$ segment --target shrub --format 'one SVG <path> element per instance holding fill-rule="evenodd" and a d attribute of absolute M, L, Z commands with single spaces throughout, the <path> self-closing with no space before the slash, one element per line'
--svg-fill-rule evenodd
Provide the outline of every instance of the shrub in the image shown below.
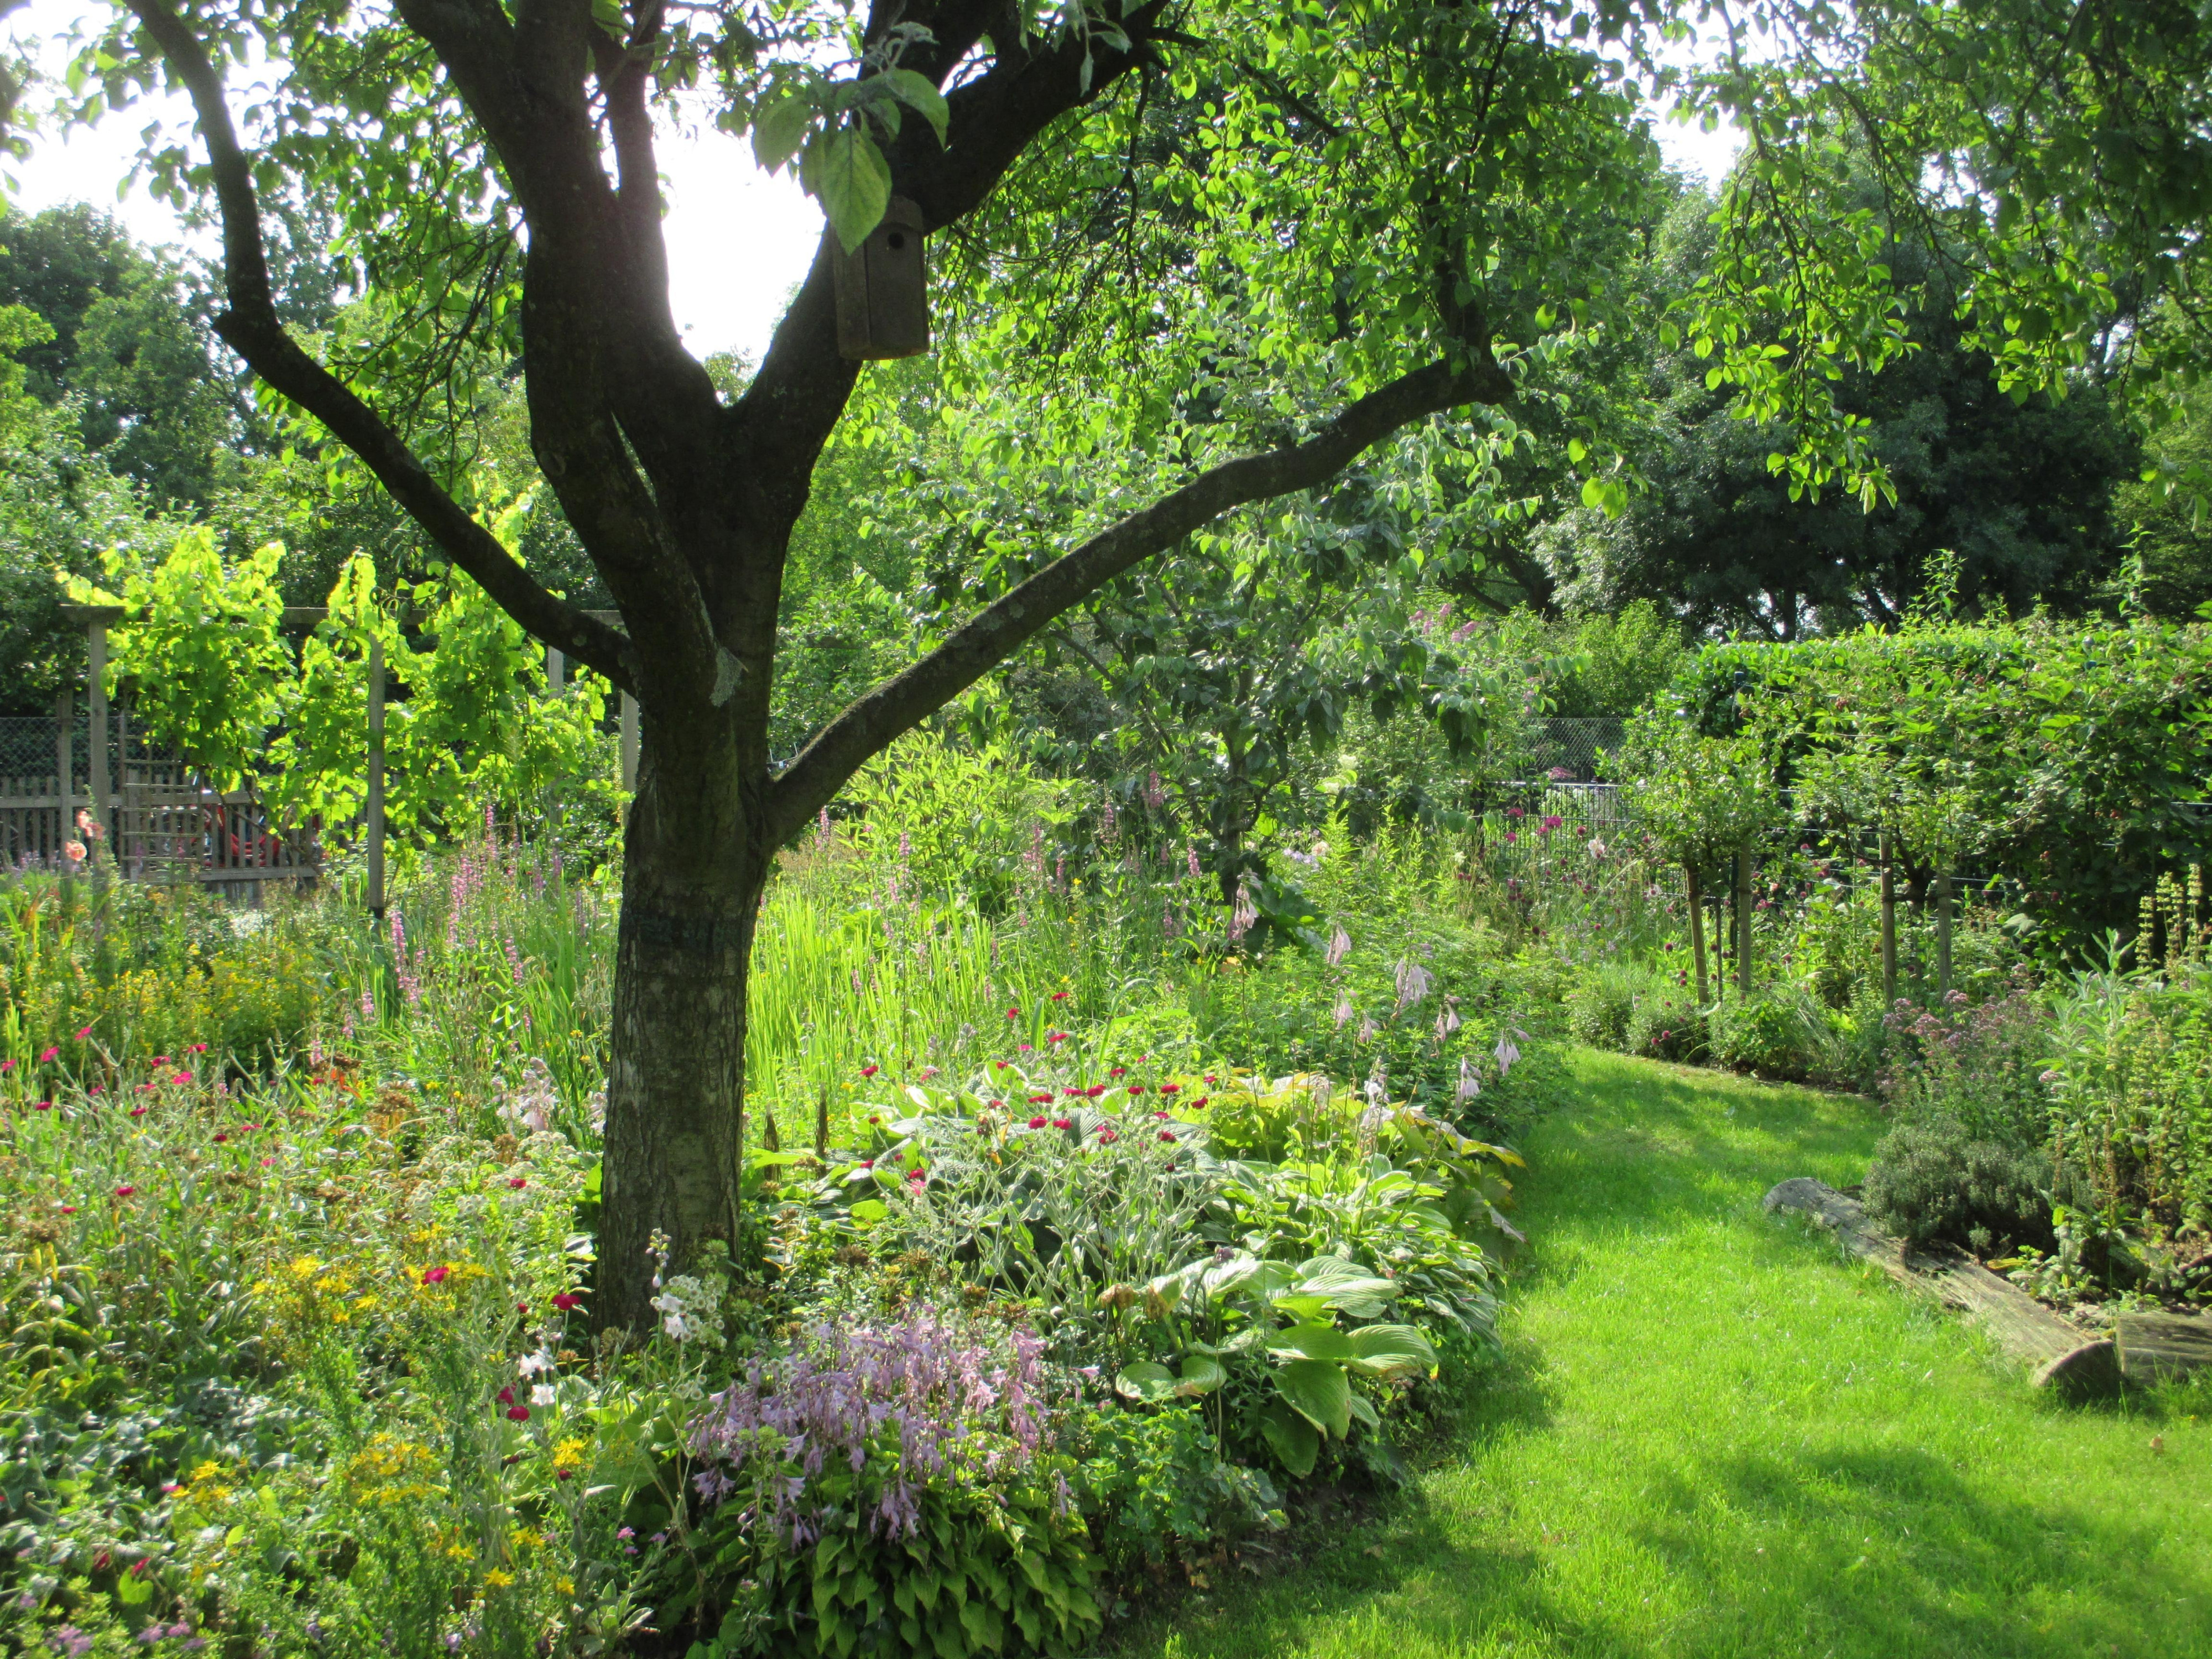
<path fill-rule="evenodd" d="M 2051 1243 L 2051 1202 L 2040 1185 L 2046 1174 L 2033 1158 L 2011 1146 L 1980 1136 L 1954 1120 L 1901 1123 L 1880 1143 L 1865 1184 L 1864 1204 L 1869 1216 L 1887 1230 L 1916 1245 L 1940 1241 L 1971 1249 L 1985 1256 L 2002 1242 L 2045 1248 Z"/>
<path fill-rule="evenodd" d="M 1616 1051 L 1630 1050 L 1629 1026 L 1641 993 L 1648 991 L 1651 976 L 1630 964 L 1604 963 L 1591 969 L 1578 980 L 1566 998 L 1568 1028 L 1574 1039 L 1589 1046 Z"/>
<path fill-rule="evenodd" d="M 1707 1057 L 1709 1039 L 1706 1017 L 1690 993 L 1662 988 L 1639 999 L 1630 1014 L 1624 1047 L 1626 1052 L 1644 1057 L 1690 1064 L 1699 1064 Z"/>
<path fill-rule="evenodd" d="M 1265 1473 L 1224 1460 L 1197 1403 L 1169 1403 L 1150 1412 L 1108 1407 L 1084 1415 L 1085 1445 L 1076 1486 L 1095 1545 L 1110 1571 L 1122 1572 L 1212 1548 L 1215 1541 L 1283 1524 L 1278 1493 Z"/>
<path fill-rule="evenodd" d="M 1805 1081 L 1814 1075 L 1831 1036 L 1825 1015 L 1813 999 L 1792 988 L 1778 988 L 1717 1005 L 1707 1018 L 1711 1056 L 1721 1065 L 1777 1079 Z"/>
<path fill-rule="evenodd" d="M 1937 1007 L 1919 1010 L 1900 1000 L 1882 1022 L 1893 1048 L 1889 1075 L 1882 1079 L 1882 1091 L 1901 1117 L 1918 1121 L 1956 1121 L 1975 1136 L 2020 1147 L 2040 1146 L 2047 1141 L 2051 1129 L 2051 1090 L 2041 1079 L 2053 1047 L 2048 1020 L 2025 970 L 2019 970 L 2001 996 L 1978 1004 L 1955 990 Z"/>

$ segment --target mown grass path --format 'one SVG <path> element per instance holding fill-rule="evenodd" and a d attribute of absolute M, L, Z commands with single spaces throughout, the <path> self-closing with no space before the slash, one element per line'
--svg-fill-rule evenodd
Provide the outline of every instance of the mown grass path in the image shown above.
<path fill-rule="evenodd" d="M 1125 1632 L 1116 1651 L 1171 1658 L 1520 1656 L 1865 1656 L 1867 1659 L 2212 1656 L 2212 1389 L 2168 1389 L 2119 1405 L 2068 1409 L 2042 1399 L 1959 1321 L 1918 1307 L 1823 1239 L 1761 1214 L 1759 1199 L 1776 1179 L 1808 1174 L 1840 1186 L 1860 1178 L 1881 1126 L 1865 1103 L 1587 1053 L 1573 1061 L 1578 1104 L 1533 1128 L 1522 1212 L 1536 1244 L 1513 1285 L 1504 1358 L 1406 1492 L 1338 1522 L 1306 1525 L 1296 1565 L 1170 1601 Z"/>

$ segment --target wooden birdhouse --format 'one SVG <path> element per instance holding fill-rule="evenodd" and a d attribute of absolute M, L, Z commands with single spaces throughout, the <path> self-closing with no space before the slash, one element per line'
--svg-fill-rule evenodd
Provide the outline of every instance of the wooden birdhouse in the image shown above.
<path fill-rule="evenodd" d="M 930 349 L 922 215 L 915 204 L 896 197 L 888 204 L 884 219 L 854 253 L 837 257 L 834 267 L 838 340 L 841 355 L 851 360 L 896 359 L 923 354 Z"/>

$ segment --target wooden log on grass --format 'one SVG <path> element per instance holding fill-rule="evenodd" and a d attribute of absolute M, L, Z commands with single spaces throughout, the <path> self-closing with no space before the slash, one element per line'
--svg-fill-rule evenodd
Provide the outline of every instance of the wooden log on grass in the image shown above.
<path fill-rule="evenodd" d="M 2151 1313 L 2119 1314 L 2113 1321 L 2118 1365 L 2122 1374 L 2130 1382 L 2146 1384 L 2212 1365 L 2212 1316 Z"/>
<path fill-rule="evenodd" d="M 2122 1372 L 2114 1340 L 2095 1336 L 1962 1253 L 1945 1247 L 1911 1248 L 1870 1223 L 1859 1202 L 1814 1179 L 1800 1177 L 1778 1183 L 1763 1200 L 1765 1211 L 1793 1210 L 1833 1232 L 1846 1251 L 1879 1265 L 1887 1275 L 1911 1291 L 1969 1315 L 2010 1357 L 2035 1367 L 2034 1383 L 2075 1395 L 2106 1393 L 2117 1386 Z"/>

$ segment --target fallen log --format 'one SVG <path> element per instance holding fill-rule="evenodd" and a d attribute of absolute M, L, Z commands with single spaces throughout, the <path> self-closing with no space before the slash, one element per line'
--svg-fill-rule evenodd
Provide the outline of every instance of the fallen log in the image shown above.
<path fill-rule="evenodd" d="M 2035 1367 L 2034 1383 L 2075 1395 L 2111 1392 L 2123 1374 L 2116 1340 L 2096 1335 L 2051 1310 L 1972 1258 L 1948 1247 L 1911 1248 L 1870 1223 L 1858 1201 L 1811 1178 L 1799 1177 L 1778 1183 L 1763 1200 L 1766 1212 L 1793 1210 L 1832 1231 L 1848 1252 L 1879 1265 L 1888 1276 L 1911 1291 L 1975 1318 L 2008 1356 Z M 2145 1342 L 2160 1340 L 2147 1333 Z"/>
<path fill-rule="evenodd" d="M 2212 1317 L 2160 1313 L 2133 1313 L 2117 1316 L 2112 1322 L 2120 1371 L 2130 1382 L 2146 1384 L 2203 1367 L 2212 1367 Z"/>

